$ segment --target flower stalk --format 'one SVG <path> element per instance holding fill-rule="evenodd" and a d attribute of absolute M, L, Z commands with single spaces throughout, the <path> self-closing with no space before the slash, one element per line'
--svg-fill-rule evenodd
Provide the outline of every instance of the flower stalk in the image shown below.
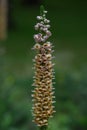
<path fill-rule="evenodd" d="M 34 78 L 34 82 L 33 84 L 34 88 L 32 96 L 33 97 L 32 102 L 33 100 L 33 108 L 32 106 L 33 115 L 34 119 L 33 120 L 40 128 L 40 130 L 46 130 L 48 125 L 48 121 L 50 117 L 52 117 L 54 112 L 55 112 L 53 103 L 54 104 L 55 103 L 54 98 L 55 98 L 54 93 L 53 81 L 54 77 L 54 70 L 53 68 L 54 64 L 52 63 L 53 55 L 52 57 L 53 48 L 52 50 L 53 46 L 52 43 L 48 41 L 49 38 L 52 34 L 50 30 L 50 20 L 47 19 L 46 16 L 47 11 L 45 11 L 43 6 L 41 6 L 40 12 L 40 16 L 37 16 L 37 20 L 39 21 L 35 26 L 35 31 L 36 29 L 39 33 L 34 35 L 35 44 L 33 48 L 34 51 L 35 49 L 37 53 L 36 54 L 34 60 L 33 58 L 35 73 Z"/>

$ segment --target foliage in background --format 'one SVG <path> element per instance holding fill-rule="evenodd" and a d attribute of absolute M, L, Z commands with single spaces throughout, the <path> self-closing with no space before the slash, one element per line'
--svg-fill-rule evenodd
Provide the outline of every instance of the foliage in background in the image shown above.
<path fill-rule="evenodd" d="M 86 58 L 87 53 L 86 49 L 87 33 L 87 16 L 86 18 L 87 10 L 85 2 L 80 0 L 78 3 L 78 0 L 71 2 L 68 0 L 64 2 L 64 0 L 60 1 L 56 0 L 55 1 L 47 0 L 48 2 L 45 1 L 46 7 L 49 11 L 49 18 L 53 21 L 51 24 L 52 26 L 53 38 L 52 40 L 55 45 L 56 65 L 55 72 L 56 70 L 56 82 L 55 86 L 56 90 L 56 110 L 57 112 L 54 118 L 50 121 L 49 130 L 87 130 L 87 68 L 87 56 Z M 34 42 L 32 37 L 34 33 L 33 30 L 33 26 L 35 22 L 35 16 L 39 13 L 39 8 L 33 7 L 26 8 L 19 6 L 18 1 L 13 0 L 15 4 L 13 6 L 13 12 L 12 14 L 15 25 L 15 28 L 8 33 L 8 39 L 2 43 L 0 40 L 0 130 L 36 130 L 36 126 L 32 123 L 31 108 L 31 89 L 32 79 L 31 64 L 32 55 L 30 50 Z"/>

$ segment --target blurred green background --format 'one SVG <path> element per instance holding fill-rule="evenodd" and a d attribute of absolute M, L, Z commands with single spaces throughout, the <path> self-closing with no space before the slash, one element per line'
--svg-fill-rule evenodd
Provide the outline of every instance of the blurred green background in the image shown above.
<path fill-rule="evenodd" d="M 51 20 L 51 26 L 52 26 L 51 30 L 53 34 L 50 41 L 53 42 L 55 51 L 54 54 L 56 57 L 54 61 L 52 61 L 56 63 L 55 68 L 55 82 L 56 82 L 55 86 L 56 90 L 55 89 L 56 101 L 55 108 L 57 112 L 54 116 L 49 122 L 49 130 L 87 130 L 87 1 L 83 0 L 42 0 L 10 0 L 8 4 L 9 10 L 8 19 L 9 17 L 8 26 L 7 39 L 0 41 L 0 130 L 36 130 L 38 129 L 34 123 L 32 123 L 32 118 L 31 109 L 32 105 L 31 98 L 31 90 L 34 88 L 30 85 L 34 82 L 32 78 L 34 74 L 32 67 L 33 65 L 32 60 L 35 54 L 31 49 L 35 43 L 33 37 L 35 33 L 34 26 L 36 23 L 36 16 L 39 15 L 39 5 L 44 3 L 46 10 L 48 10 L 47 18 Z"/>

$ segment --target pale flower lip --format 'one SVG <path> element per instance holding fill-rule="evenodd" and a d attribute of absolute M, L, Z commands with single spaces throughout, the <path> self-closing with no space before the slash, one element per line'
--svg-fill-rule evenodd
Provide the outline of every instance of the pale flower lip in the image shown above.
<path fill-rule="evenodd" d="M 41 44 L 36 43 L 33 48 L 34 49 L 39 50 L 41 46 L 39 45 Z"/>

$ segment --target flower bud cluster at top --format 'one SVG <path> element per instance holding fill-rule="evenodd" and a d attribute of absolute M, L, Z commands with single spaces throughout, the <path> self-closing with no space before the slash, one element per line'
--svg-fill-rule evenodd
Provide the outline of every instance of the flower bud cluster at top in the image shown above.
<path fill-rule="evenodd" d="M 54 70 L 53 68 L 54 64 L 52 62 L 52 57 L 53 59 L 52 52 L 53 52 L 52 47 L 53 47 L 51 43 L 48 41 L 47 41 L 50 36 L 51 36 L 51 32 L 49 31 L 50 25 L 49 26 L 50 21 L 46 19 L 46 13 L 48 12 L 43 10 L 41 16 L 37 16 L 37 20 L 41 21 L 35 25 L 35 30 L 39 31 L 40 32 L 39 34 L 35 34 L 34 37 L 36 43 L 33 48 L 35 50 L 37 50 L 37 55 L 36 53 L 34 60 L 33 58 L 34 64 L 35 73 L 34 78 L 34 82 L 32 86 L 34 86 L 35 87 L 33 91 L 32 98 L 33 96 L 32 102 L 33 100 L 33 106 L 32 108 L 34 119 L 33 121 L 39 126 L 41 127 L 49 125 L 48 124 L 48 120 L 53 114 L 55 112 L 53 103 L 55 102 L 54 99 L 55 98 L 54 94 L 53 79 L 55 78 L 54 75 Z"/>
<path fill-rule="evenodd" d="M 43 11 L 42 14 L 43 12 L 42 16 L 37 16 L 37 20 L 39 21 L 35 26 L 35 30 L 39 31 L 40 33 L 34 35 L 35 42 L 40 43 L 46 42 L 51 35 L 52 35 L 49 29 L 50 27 L 50 23 L 49 25 L 50 21 L 50 20 L 47 19 L 46 16 L 47 11 Z"/>

